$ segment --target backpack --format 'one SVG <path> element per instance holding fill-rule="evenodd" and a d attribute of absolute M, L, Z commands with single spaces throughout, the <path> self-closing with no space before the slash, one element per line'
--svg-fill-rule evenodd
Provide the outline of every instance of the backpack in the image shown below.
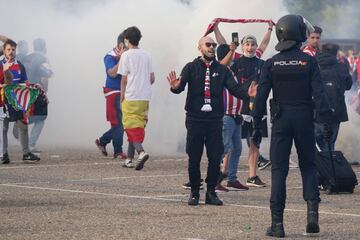
<path fill-rule="evenodd" d="M 337 64 L 329 66 L 323 67 L 320 66 L 320 72 L 322 79 L 324 87 L 324 90 L 329 102 L 330 108 L 334 110 L 335 114 L 340 111 L 342 107 L 341 105 L 342 101 L 340 101 L 344 96 L 344 90 L 340 81 L 339 70 L 338 64 Z"/>

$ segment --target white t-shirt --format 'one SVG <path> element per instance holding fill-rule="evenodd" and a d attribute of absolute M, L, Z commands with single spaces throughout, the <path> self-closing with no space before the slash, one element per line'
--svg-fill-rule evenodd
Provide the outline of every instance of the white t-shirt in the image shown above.
<path fill-rule="evenodd" d="M 150 101 L 152 92 L 151 87 L 150 76 L 153 71 L 152 60 L 149 53 L 142 49 L 130 49 L 125 52 L 121 56 L 119 65 L 118 74 L 127 76 L 127 84 L 125 92 L 125 100 L 143 100 Z"/>

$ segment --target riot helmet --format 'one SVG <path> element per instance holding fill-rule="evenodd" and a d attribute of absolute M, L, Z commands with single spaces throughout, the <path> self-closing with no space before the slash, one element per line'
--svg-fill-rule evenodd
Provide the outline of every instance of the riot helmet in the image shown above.
<path fill-rule="evenodd" d="M 314 31 L 314 27 L 303 17 L 299 15 L 290 14 L 284 16 L 280 18 L 276 24 L 276 35 L 278 39 L 279 43 L 274 47 L 278 51 L 283 51 L 288 49 L 302 42 L 306 41 L 307 33 Z"/>

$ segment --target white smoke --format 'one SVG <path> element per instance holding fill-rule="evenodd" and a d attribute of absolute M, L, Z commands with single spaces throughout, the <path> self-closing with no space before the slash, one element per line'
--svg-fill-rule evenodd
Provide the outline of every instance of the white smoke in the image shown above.
<path fill-rule="evenodd" d="M 179 74 L 183 66 L 197 56 L 197 41 L 204 33 L 208 24 L 214 17 L 239 18 L 263 18 L 276 20 L 285 13 L 280 0 L 272 1 L 252 0 L 254 1 L 238 0 L 217 1 L 213 0 L 196 0 L 186 4 L 177 0 L 158 0 L 148 1 L 144 0 L 70 1 L 53 0 L 27 1 L 16 0 L 10 1 L 0 0 L 2 8 L 2 33 L 16 41 L 26 40 L 31 44 L 33 39 L 40 37 L 46 39 L 49 59 L 56 75 L 50 79 L 49 94 L 50 99 L 49 114 L 44 130 L 39 142 L 39 146 L 80 147 L 93 148 L 93 142 L 110 126 L 105 120 L 105 102 L 102 92 L 105 76 L 103 61 L 104 55 L 115 46 L 117 35 L 128 26 L 138 26 L 143 36 L 139 46 L 150 52 L 153 58 L 156 78 L 150 109 L 149 123 L 146 130 L 145 148 L 154 153 L 175 153 L 180 142 L 185 142 L 184 108 L 186 92 L 179 96 L 170 93 L 166 80 L 167 73 L 174 68 Z M 227 39 L 231 41 L 231 32 L 238 31 L 240 37 L 250 33 L 255 35 L 260 42 L 267 28 L 266 24 L 220 24 L 220 28 Z M 273 51 L 276 38 L 274 33 L 271 43 L 265 56 L 269 56 Z M 3 11 L 10 8 L 15 11 Z"/>

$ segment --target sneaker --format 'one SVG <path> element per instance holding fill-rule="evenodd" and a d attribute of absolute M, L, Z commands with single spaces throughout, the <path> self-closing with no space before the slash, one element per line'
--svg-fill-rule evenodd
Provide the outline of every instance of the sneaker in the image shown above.
<path fill-rule="evenodd" d="M 139 154 L 139 155 L 135 168 L 135 170 L 141 170 L 144 166 L 145 162 L 149 159 L 149 154 L 143 151 Z"/>
<path fill-rule="evenodd" d="M 99 139 L 96 139 L 95 142 L 96 145 L 101 152 L 104 156 L 108 156 L 108 154 L 106 150 L 106 145 L 102 145 Z"/>
<path fill-rule="evenodd" d="M 188 205 L 193 206 L 199 205 L 199 194 L 197 194 L 191 193 L 188 201 Z"/>
<path fill-rule="evenodd" d="M 223 186 L 219 183 L 220 184 L 217 184 L 215 188 L 215 192 L 229 192 L 229 188 L 228 190 L 227 188 Z"/>
<path fill-rule="evenodd" d="M 257 176 L 253 176 L 255 177 L 249 177 L 246 182 L 247 187 L 248 186 L 259 187 L 265 187 L 266 185 L 265 183 L 261 181 L 261 179 Z"/>
<path fill-rule="evenodd" d="M 30 151 L 33 153 L 41 153 L 41 150 L 40 150 L 35 147 L 30 147 Z"/>
<path fill-rule="evenodd" d="M 271 165 L 271 161 L 266 159 L 260 155 L 258 159 L 257 165 L 258 165 L 259 170 L 263 170 L 267 168 L 267 167 Z"/>
<path fill-rule="evenodd" d="M 217 192 L 206 192 L 206 195 L 205 204 L 214 205 L 220 206 L 224 204 L 223 203 L 218 197 L 216 193 Z"/>
<path fill-rule="evenodd" d="M 229 187 L 229 190 L 240 191 L 246 191 L 250 189 L 246 186 L 245 186 L 242 184 L 237 180 L 233 182 L 228 181 L 227 186 L 228 189 Z"/>
<path fill-rule="evenodd" d="M 32 163 L 35 162 L 40 161 L 40 158 L 34 154 L 30 152 L 24 155 L 23 156 L 23 161 L 26 162 Z"/>
<path fill-rule="evenodd" d="M 134 168 L 134 163 L 133 165 L 132 159 L 128 159 L 130 158 L 126 159 L 124 162 L 123 160 L 122 167 L 130 168 Z"/>
<path fill-rule="evenodd" d="M 191 190 L 191 186 L 190 182 L 187 182 L 183 184 L 182 187 L 182 188 L 186 189 Z M 204 189 L 203 184 L 203 179 L 200 179 L 200 188 L 198 189 L 203 190 Z"/>
<path fill-rule="evenodd" d="M 118 158 L 122 160 L 127 159 L 127 155 L 125 153 L 121 152 L 119 153 L 114 153 L 113 158 L 116 159 Z"/>
<path fill-rule="evenodd" d="M 4 153 L 2 158 L 1 161 L 2 164 L 9 164 L 10 163 L 10 159 L 8 153 Z"/>

